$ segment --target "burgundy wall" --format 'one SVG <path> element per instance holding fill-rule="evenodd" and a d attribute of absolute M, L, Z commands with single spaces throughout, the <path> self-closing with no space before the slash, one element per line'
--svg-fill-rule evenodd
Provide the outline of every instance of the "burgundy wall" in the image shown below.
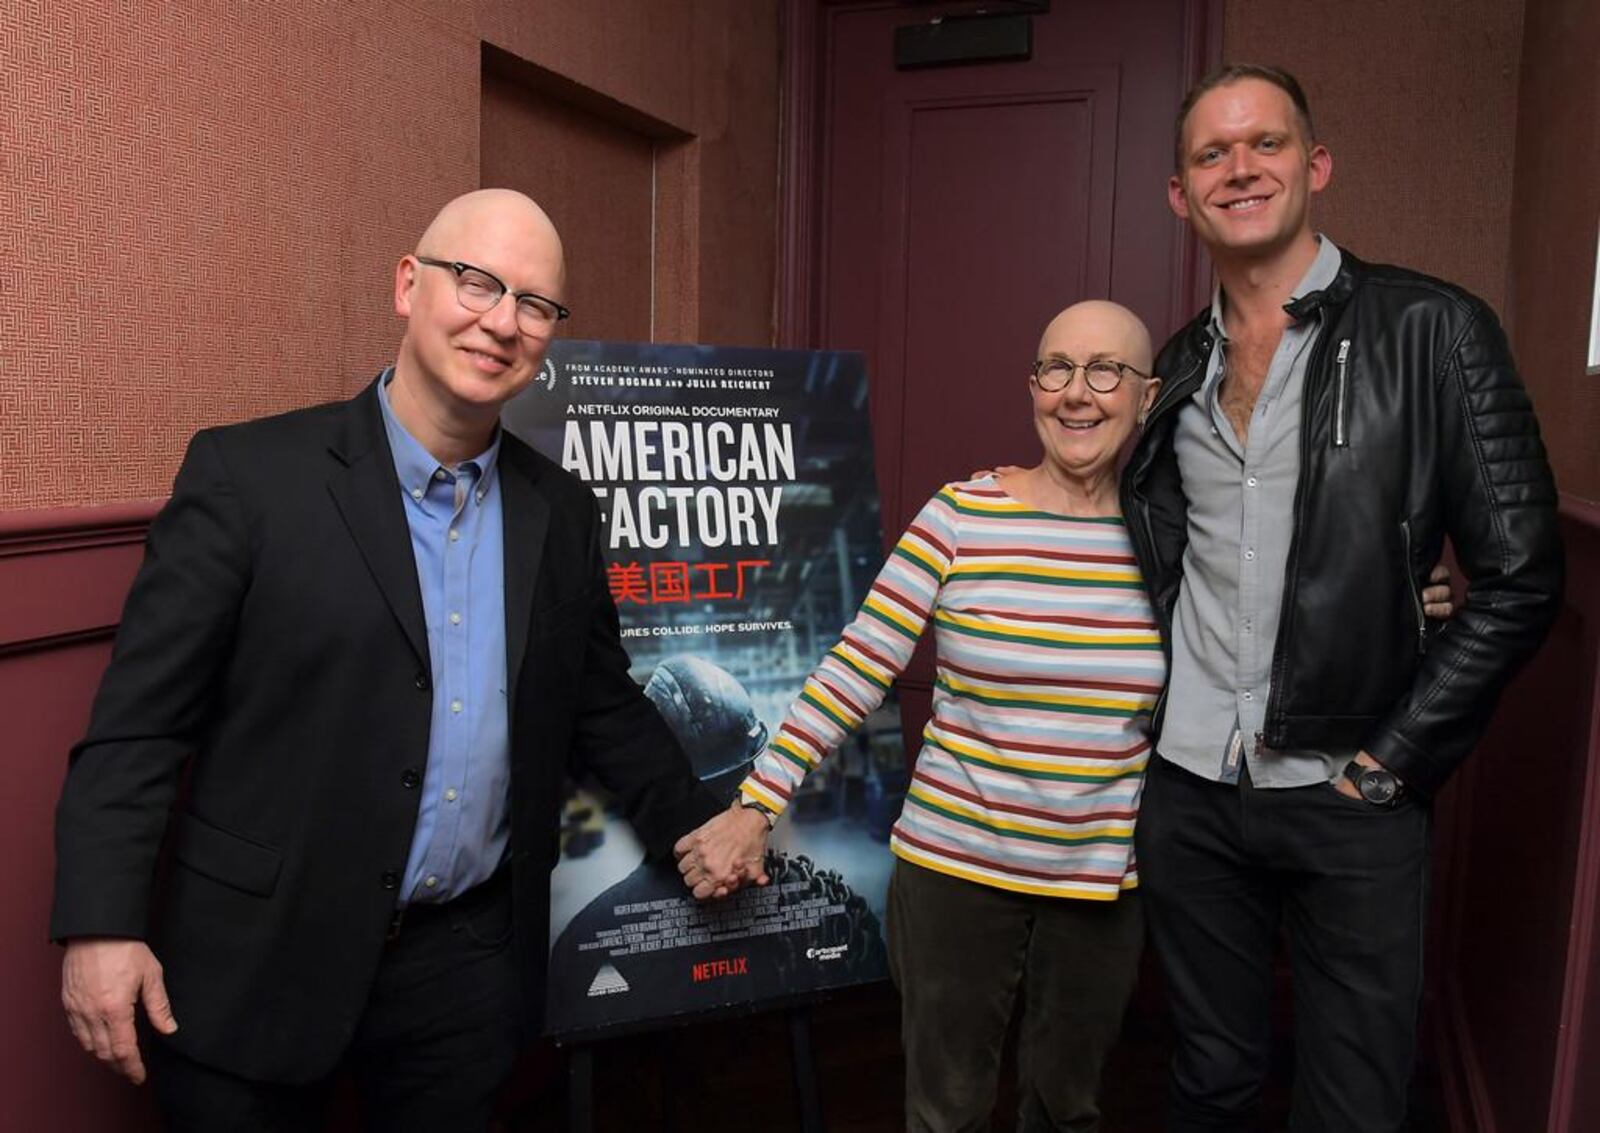
<path fill-rule="evenodd" d="M 1540 0 L 1528 3 L 1522 58 L 1511 235 L 1510 299 L 1515 341 L 1524 373 L 1537 403 L 1561 490 L 1591 501 L 1600 501 L 1600 376 L 1585 375 L 1585 359 L 1600 213 L 1600 27 L 1600 5 L 1593 0 Z"/>
<path fill-rule="evenodd" d="M 0 1025 L 0 1095 L 5 1098 L 0 1126 L 22 1130 L 153 1130 L 156 1126 L 148 1099 L 92 1065 L 68 1032 L 58 998 L 60 953 L 45 940 L 52 881 L 51 820 L 67 749 L 81 736 L 93 691 L 107 659 L 122 600 L 141 555 L 145 527 L 152 510 L 147 504 L 72 511 L 0 515 L 0 719 L 6 720 L 5 773 L 0 780 L 0 806 L 8 818 L 0 826 L 0 859 L 9 863 L 0 886 L 0 969 L 8 972 L 5 1019 Z"/>
<path fill-rule="evenodd" d="M 1437 903 L 1446 928 L 1436 952 L 1438 1034 L 1444 1051 L 1443 1077 L 1457 1128 L 1492 1133 L 1575 1133 L 1600 1128 L 1600 1101 L 1591 1071 L 1600 1055 L 1600 973 L 1594 970 L 1600 924 L 1600 783 L 1595 758 L 1600 749 L 1600 593 L 1591 583 L 1600 576 L 1600 508 L 1570 499 L 1562 510 L 1570 580 L 1561 616 L 1544 649 L 1509 691 L 1487 735 L 1456 781 L 1442 853 L 1448 858 Z"/>

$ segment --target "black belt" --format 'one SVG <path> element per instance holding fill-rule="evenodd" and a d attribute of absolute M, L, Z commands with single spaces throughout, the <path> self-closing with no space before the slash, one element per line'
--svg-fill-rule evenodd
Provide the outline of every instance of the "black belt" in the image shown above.
<path fill-rule="evenodd" d="M 508 897 L 511 869 L 503 866 L 487 880 L 446 902 L 414 902 L 395 909 L 385 935 L 386 943 L 399 939 L 403 927 L 414 929 L 445 918 L 453 912 L 465 915 L 471 915 Z"/>

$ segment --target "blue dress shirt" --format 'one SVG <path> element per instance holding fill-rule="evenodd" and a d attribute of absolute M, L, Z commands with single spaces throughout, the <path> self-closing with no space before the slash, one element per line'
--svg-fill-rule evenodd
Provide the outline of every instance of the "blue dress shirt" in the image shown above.
<path fill-rule="evenodd" d="M 444 902 L 489 878 L 502 861 L 509 840 L 510 778 L 502 506 L 496 475 L 500 433 L 480 456 L 445 469 L 394 417 L 387 394 L 392 368 L 378 385 L 382 414 L 401 489 L 421 589 L 433 683 L 433 699 L 427 763 L 422 776 L 418 819 L 405 872 L 400 904 Z"/>

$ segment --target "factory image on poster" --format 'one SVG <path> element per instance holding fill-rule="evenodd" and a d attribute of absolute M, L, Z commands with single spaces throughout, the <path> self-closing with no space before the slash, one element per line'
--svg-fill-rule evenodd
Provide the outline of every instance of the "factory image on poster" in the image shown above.
<path fill-rule="evenodd" d="M 504 426 L 594 487 L 602 518 L 609 581 L 635 677 L 672 729 L 703 784 L 728 801 L 818 662 L 854 616 L 882 562 L 882 535 L 862 358 L 850 353 L 558 340 L 534 384 L 505 408 Z M 698 1013 L 790 1000 L 888 975 L 882 928 L 891 862 L 887 839 L 908 787 L 897 705 L 891 695 L 847 744 L 808 776 L 771 838 L 767 866 L 772 882 L 712 903 L 695 902 L 672 862 L 650 862 L 624 818 L 594 783 L 570 783 L 563 811 L 560 862 L 553 876 L 547 1034 L 573 1039 Z"/>

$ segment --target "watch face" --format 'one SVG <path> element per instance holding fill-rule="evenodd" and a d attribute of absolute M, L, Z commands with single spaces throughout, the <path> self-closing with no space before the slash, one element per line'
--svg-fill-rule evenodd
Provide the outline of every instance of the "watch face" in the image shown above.
<path fill-rule="evenodd" d="M 1361 795 L 1367 802 L 1377 805 L 1386 805 L 1394 801 L 1398 792 L 1397 782 L 1392 772 L 1376 769 L 1369 769 L 1361 774 L 1358 785 Z"/>

